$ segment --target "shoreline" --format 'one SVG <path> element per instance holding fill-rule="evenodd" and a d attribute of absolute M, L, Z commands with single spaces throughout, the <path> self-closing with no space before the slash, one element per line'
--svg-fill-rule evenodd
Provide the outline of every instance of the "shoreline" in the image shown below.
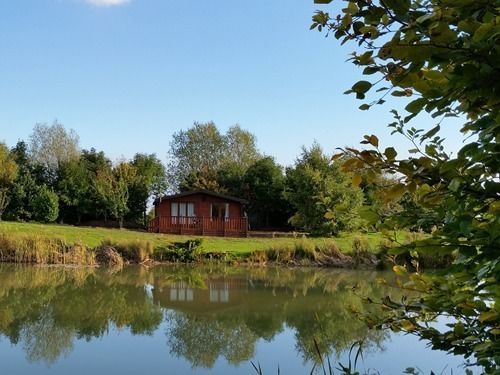
<path fill-rule="evenodd" d="M 214 264 L 243 265 L 255 267 L 285 267 L 290 268 L 305 267 L 351 269 L 386 269 L 394 265 L 406 265 L 411 269 L 413 260 L 409 247 L 404 247 L 423 235 L 419 233 L 403 232 L 399 234 L 398 242 L 392 242 L 380 233 L 350 233 L 334 238 L 276 238 L 268 239 L 208 237 L 199 238 L 182 236 L 149 234 L 140 232 L 30 223 L 0 222 L 0 263 L 88 266 L 107 265 L 141 264 L 150 266 L 160 264 Z M 421 255 L 418 260 L 422 268 L 445 268 L 454 260 Z"/>

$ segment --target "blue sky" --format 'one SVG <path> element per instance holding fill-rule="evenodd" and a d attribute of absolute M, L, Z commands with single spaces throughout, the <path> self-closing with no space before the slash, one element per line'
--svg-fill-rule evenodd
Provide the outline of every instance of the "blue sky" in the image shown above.
<path fill-rule="evenodd" d="M 162 0 L 0 0 L 0 138 L 12 147 L 18 139 L 27 139 L 35 122 L 51 123 L 55 119 L 80 134 L 81 147 L 103 149 L 113 158 L 130 157 L 136 152 L 154 152 L 165 159 L 172 133 L 189 127 L 194 122 L 214 121 L 222 131 L 236 123 L 257 135 L 259 148 L 285 165 L 292 163 L 303 145 L 309 145 L 316 139 L 328 152 L 339 146 L 357 146 L 363 134 L 372 133 L 379 135 L 383 144 L 395 144 L 406 150 L 406 144 L 398 138 L 390 139 L 385 125 L 391 120 L 390 108 L 404 108 L 404 103 L 396 99 L 374 110 L 358 111 L 360 102 L 342 93 L 361 77 L 360 71 L 346 61 L 351 47 L 340 47 L 336 41 L 309 29 L 311 16 L 318 7 L 312 1 L 256 0 L 252 1 L 202 0 L 175 1 Z M 456 149 L 461 141 L 455 136 L 457 123 L 448 124 L 449 148 Z M 431 128 L 435 121 L 421 118 L 416 124 Z"/>

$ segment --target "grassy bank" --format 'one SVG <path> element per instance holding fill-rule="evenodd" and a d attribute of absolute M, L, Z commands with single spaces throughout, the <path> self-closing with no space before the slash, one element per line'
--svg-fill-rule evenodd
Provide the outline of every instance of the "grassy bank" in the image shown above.
<path fill-rule="evenodd" d="M 175 242 L 181 242 L 200 237 L 158 234 L 126 230 L 68 226 L 30 223 L 0 222 L 0 232 L 11 234 L 27 234 L 60 239 L 68 243 L 80 242 L 91 248 L 99 245 L 105 240 L 116 242 L 123 242 L 139 240 L 150 241 L 154 247 L 166 246 Z M 289 248 L 300 242 L 301 238 L 237 238 L 203 237 L 203 250 L 207 252 L 227 252 L 238 256 L 243 255 L 248 255 L 254 251 L 265 250 L 278 247 Z M 343 253 L 351 252 L 354 240 L 360 237 L 371 249 L 375 249 L 385 240 L 380 233 L 371 233 L 365 234 L 356 233 L 343 235 L 333 239 Z M 310 238 L 314 244 L 321 245 L 327 239 L 323 238 Z"/>
<path fill-rule="evenodd" d="M 69 263 L 88 264 L 101 263 L 98 259 L 109 259 L 115 256 L 110 250 L 114 250 L 125 261 L 140 263 L 149 259 L 164 261 L 192 261 L 198 259 L 226 259 L 256 263 L 274 262 L 287 264 L 313 262 L 323 265 L 341 266 L 345 263 L 351 265 L 359 261 L 356 257 L 366 259 L 372 253 L 376 253 L 387 242 L 381 234 L 371 233 L 367 234 L 363 233 L 348 234 L 335 238 L 235 238 L 203 237 L 201 246 L 195 241 L 198 237 L 157 234 L 136 231 L 28 223 L 0 222 L 0 260 L 7 262 L 40 263 Z"/>

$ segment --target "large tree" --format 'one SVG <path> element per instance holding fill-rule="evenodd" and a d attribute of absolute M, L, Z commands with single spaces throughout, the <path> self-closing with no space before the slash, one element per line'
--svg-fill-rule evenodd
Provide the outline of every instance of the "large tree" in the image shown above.
<path fill-rule="evenodd" d="M 30 137 L 30 141 L 29 148 L 33 162 L 38 164 L 46 168 L 50 172 L 52 176 L 55 176 L 62 163 L 68 162 L 72 160 L 77 160 L 80 154 L 79 143 L 79 138 L 74 130 L 66 130 L 61 123 L 54 121 L 52 125 L 42 124 L 36 124 Z"/>
<path fill-rule="evenodd" d="M 84 160 L 79 159 L 77 160 L 70 160 L 65 162 L 60 165 L 59 169 L 57 185 L 57 192 L 59 196 L 61 205 L 60 209 L 63 220 L 76 221 L 77 224 L 80 224 L 84 215 L 88 213 L 91 205 L 91 192 L 92 186 L 91 175 Z"/>
<path fill-rule="evenodd" d="M 107 158 L 104 152 L 92 148 L 89 150 L 82 150 L 81 160 L 88 172 L 91 183 L 91 188 L 88 192 L 88 210 L 87 208 L 88 215 L 95 219 L 103 217 L 106 221 L 108 212 L 107 208 L 102 196 L 95 187 L 98 174 L 104 175 L 111 174 L 112 166 L 111 159 Z"/>
<path fill-rule="evenodd" d="M 94 187 L 104 207 L 105 216 L 109 212 L 118 222 L 120 228 L 123 228 L 125 216 L 129 213 L 129 188 L 133 183 L 137 175 L 137 172 L 134 166 L 127 162 L 119 162 L 111 171 L 106 169 L 97 171 L 96 177 L 94 181 Z"/>
<path fill-rule="evenodd" d="M 136 175 L 129 188 L 129 218 L 145 227 L 147 224 L 147 209 L 151 199 L 159 198 L 167 189 L 167 179 L 165 167 L 155 154 L 145 154 L 137 153 L 134 157 L 131 163 L 136 170 Z"/>
<path fill-rule="evenodd" d="M 291 208 L 289 203 L 284 199 L 285 185 L 285 176 L 283 172 L 283 168 L 275 162 L 274 158 L 270 157 L 264 157 L 256 162 L 248 168 L 242 179 L 242 196 L 249 201 L 248 210 L 250 222 L 253 228 L 265 227 L 267 228 L 274 227 L 282 228 L 287 226 L 287 221 L 291 213 Z"/>
<path fill-rule="evenodd" d="M 294 226 L 316 234 L 336 234 L 341 231 L 355 229 L 359 224 L 359 218 L 357 212 L 363 202 L 363 194 L 359 188 L 351 186 L 351 179 L 349 175 L 341 170 L 339 163 L 331 162 L 331 157 L 325 155 L 319 144 L 315 144 L 309 149 L 305 148 L 293 167 L 288 168 L 286 172 L 286 189 L 285 196 L 292 206 L 295 212 L 289 222 Z"/>
<path fill-rule="evenodd" d="M 195 123 L 189 130 L 174 133 L 169 154 L 170 160 L 168 169 L 170 186 L 171 190 L 189 190 L 195 188 L 207 189 L 226 192 L 241 183 L 241 178 L 248 167 L 261 157 L 257 149 L 255 136 L 249 132 L 242 129 L 238 126 L 231 127 L 225 134 L 221 134 L 213 122 L 206 123 Z"/>
<path fill-rule="evenodd" d="M 2 218 L 2 216 L 10 201 L 10 195 L 9 193 L 13 183 L 17 176 L 18 171 L 18 167 L 8 148 L 4 143 L 0 143 L 0 221 Z"/>
<path fill-rule="evenodd" d="M 367 168 L 394 174 L 399 182 L 386 190 L 387 199 L 398 199 L 407 192 L 414 193 L 422 206 L 432 209 L 442 225 L 431 239 L 418 243 L 413 253 L 449 254 L 455 258 L 455 263 L 442 278 L 414 273 L 406 285 L 425 294 L 417 301 L 410 299 L 395 302 L 387 298 L 383 303 L 394 312 L 385 322 L 372 324 L 391 327 L 413 333 L 431 342 L 434 348 L 474 357 L 487 373 L 499 371 L 500 333 L 500 315 L 498 310 L 500 265 L 498 254 L 500 243 L 500 81 L 500 6 L 499 0 L 352 0 L 345 2 L 345 7 L 334 15 L 321 11 L 314 16 L 312 28 L 326 30 L 344 43 L 352 44 L 355 49 L 350 60 L 369 76 L 374 74 L 376 78 L 356 82 L 348 92 L 363 100 L 368 95 L 382 95 L 360 106 L 363 111 L 383 103 L 386 94 L 407 99 L 404 115 L 394 111 L 395 120 L 390 126 L 394 132 L 408 138 L 414 145 L 409 157 L 399 157 L 394 147 L 381 148 L 377 136 L 366 135 L 364 143 L 374 147 L 369 150 L 345 150 L 354 160 L 346 167 L 352 170 Z M 454 155 L 445 152 L 440 131 L 444 118 L 455 115 L 462 124 L 460 131 L 464 134 L 464 146 Z M 411 127 L 412 118 L 426 112 L 436 119 L 426 130 Z M 438 316 L 453 317 L 446 329 L 438 330 L 426 321 Z M 401 227 L 419 217 L 408 217 L 406 222 L 398 222 Z M 406 271 L 396 267 L 397 272 L 403 275 Z M 332 0 L 320 0 L 316 2 L 328 3 Z"/>
<path fill-rule="evenodd" d="M 11 154 L 18 167 L 18 171 L 17 176 L 10 189 L 10 202 L 5 212 L 6 218 L 10 220 L 28 220 L 32 218 L 32 205 L 33 199 L 37 192 L 39 185 L 43 184 L 43 181 L 38 181 L 37 176 L 38 174 L 30 160 L 27 149 L 27 144 L 23 141 L 19 141 L 11 150 Z"/>

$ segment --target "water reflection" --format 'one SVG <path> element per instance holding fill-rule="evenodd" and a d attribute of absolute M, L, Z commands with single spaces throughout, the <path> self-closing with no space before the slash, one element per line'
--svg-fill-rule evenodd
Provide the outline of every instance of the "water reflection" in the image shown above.
<path fill-rule="evenodd" d="M 101 269 L 0 266 L 0 335 L 24 349 L 28 361 L 51 364 L 70 354 L 77 339 L 91 341 L 124 329 L 135 335 L 166 335 L 164 341 L 170 354 L 189 361 L 192 366 L 210 368 L 221 358 L 235 365 L 254 358 L 258 340 L 272 341 L 285 330 L 292 330 L 295 338 L 295 349 L 305 361 L 315 360 L 314 338 L 318 341 L 322 351 L 335 355 L 349 349 L 353 342 L 363 340 L 373 348 L 380 349 L 387 336 L 382 332 L 368 330 L 364 324 L 353 317 L 352 308 L 362 312 L 374 307 L 364 305 L 360 297 L 351 292 L 355 284 L 358 293 L 377 299 L 391 292 L 376 282 L 377 273 L 319 270 L 259 269 L 177 267 L 159 267 L 151 268 L 131 267 L 120 270 Z"/>

